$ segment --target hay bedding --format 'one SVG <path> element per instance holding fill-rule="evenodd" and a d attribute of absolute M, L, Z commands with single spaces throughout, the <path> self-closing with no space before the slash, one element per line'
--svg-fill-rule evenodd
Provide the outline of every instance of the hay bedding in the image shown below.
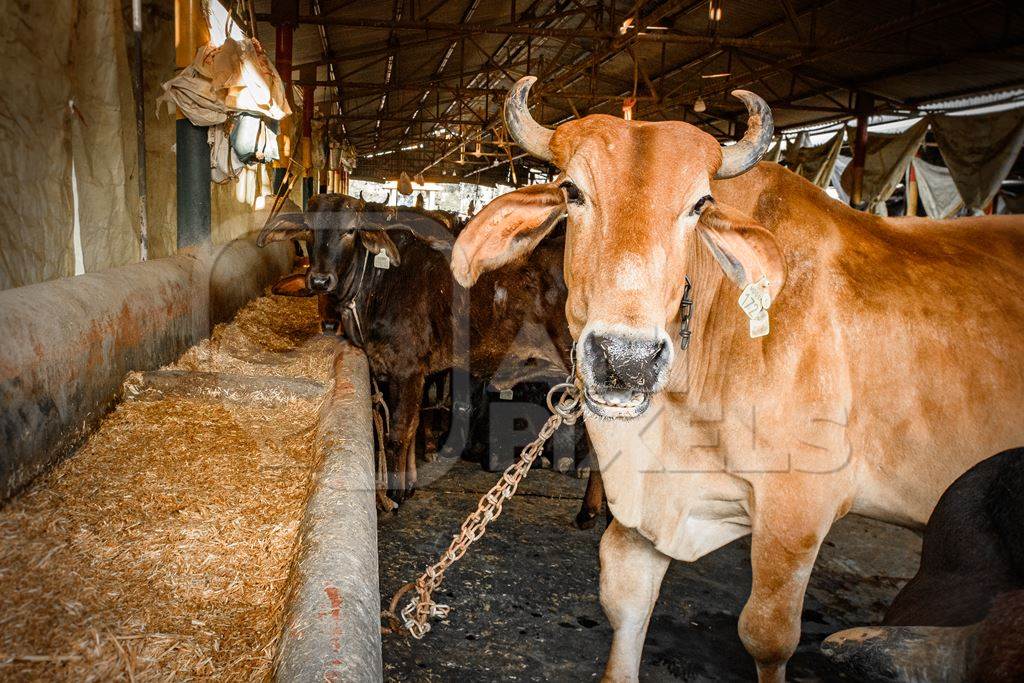
<path fill-rule="evenodd" d="M 122 403 L 77 452 L 0 511 L 0 680 L 256 680 L 269 678 L 281 622 L 285 589 L 312 464 L 310 447 L 318 407 L 315 401 L 295 400 L 273 410 L 178 396 L 155 401 L 132 400 Z M 311 379 L 326 379 L 330 363 L 316 341 L 316 312 L 307 301 L 267 297 L 251 303 L 232 324 L 218 327 L 211 340 L 191 350 L 173 367 L 279 375 L 290 371 Z"/>

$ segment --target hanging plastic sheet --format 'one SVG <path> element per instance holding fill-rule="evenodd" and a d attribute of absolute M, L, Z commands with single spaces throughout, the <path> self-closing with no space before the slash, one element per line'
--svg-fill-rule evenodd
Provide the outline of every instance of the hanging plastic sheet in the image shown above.
<path fill-rule="evenodd" d="M 849 206 L 850 199 L 849 194 L 844 191 L 841 181 L 842 176 L 846 169 L 852 161 L 852 157 L 839 154 L 833 169 L 830 181 L 831 186 L 834 188 L 838 196 L 838 200 Z"/>
<path fill-rule="evenodd" d="M 862 199 L 866 202 L 868 211 L 885 215 L 885 202 L 892 194 L 904 175 L 911 160 L 922 143 L 928 128 L 928 121 L 923 119 L 901 133 L 892 134 L 868 133 L 863 181 Z M 841 179 L 842 188 L 847 195 L 851 195 L 853 188 L 852 165 L 846 168 Z M 851 145 L 855 134 L 854 129 L 848 128 Z"/>
<path fill-rule="evenodd" d="M 911 163 L 915 174 L 921 201 L 928 216 L 937 219 L 953 217 L 964 204 L 948 168 L 928 163 L 919 158 L 913 158 Z"/>
<path fill-rule="evenodd" d="M 840 130 L 835 136 L 823 144 L 816 146 L 809 146 L 805 137 L 798 140 L 799 146 L 794 148 L 791 152 L 787 151 L 786 160 L 791 166 L 794 171 L 818 186 L 824 188 L 828 186 L 844 139 L 844 131 Z"/>
<path fill-rule="evenodd" d="M 281 78 L 257 42 L 249 39 L 239 40 L 228 38 L 218 47 L 208 44 L 199 49 L 193 62 L 176 76 L 163 84 L 165 95 L 159 99 L 170 108 L 175 105 L 196 126 L 210 126 L 224 122 L 229 115 L 236 112 L 252 112 L 278 121 L 291 113 Z"/>
<path fill-rule="evenodd" d="M 72 121 L 73 155 L 76 171 L 83 264 L 87 273 L 134 262 L 140 258 L 139 203 L 136 180 L 137 146 L 131 76 L 125 41 L 125 28 L 119 0 L 79 0 L 75 34 L 72 76 L 76 104 L 81 114 Z"/>
<path fill-rule="evenodd" d="M 1024 138 L 1024 108 L 972 116 L 936 115 L 929 118 L 940 151 L 967 209 L 973 213 L 978 213 L 991 202 L 1019 155 Z"/>
<path fill-rule="evenodd" d="M 73 274 L 72 233 L 73 228 L 70 147 L 72 82 L 69 74 L 72 30 L 76 20 L 75 3 L 18 2 L 6 4 L 0 16 L 0 53 L 5 64 L 0 92 L 0 140 L 3 144 L 0 165 L 5 182 L 0 193 L 0 288 L 16 287 Z"/>

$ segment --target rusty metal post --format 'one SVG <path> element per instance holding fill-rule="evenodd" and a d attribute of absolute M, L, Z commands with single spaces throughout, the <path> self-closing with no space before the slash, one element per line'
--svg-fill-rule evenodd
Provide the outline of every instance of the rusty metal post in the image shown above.
<path fill-rule="evenodd" d="M 916 175 L 916 171 L 912 162 L 908 167 L 906 189 L 906 206 L 905 215 L 913 217 L 917 215 L 917 209 L 919 197 L 919 189 Z"/>
<path fill-rule="evenodd" d="M 868 93 L 858 92 L 856 102 L 857 122 L 853 148 L 852 173 L 852 189 L 850 202 L 853 207 L 863 211 L 866 207 L 863 197 L 863 181 L 866 156 L 866 148 L 868 137 L 868 119 L 874 108 L 874 97 Z"/>
<path fill-rule="evenodd" d="M 302 85 L 303 124 L 301 134 L 300 155 L 301 161 L 306 170 L 306 175 L 303 180 L 303 196 L 302 206 L 305 211 L 309 201 L 314 193 L 313 188 L 315 172 L 312 168 L 312 123 L 314 111 L 314 103 L 315 85 Z M 308 71 L 311 71 L 315 81 L 315 68 L 305 70 L 302 74 L 304 81 Z"/>
<path fill-rule="evenodd" d="M 292 87 L 293 82 L 292 73 L 293 33 L 298 21 L 299 13 L 298 0 L 272 0 L 270 19 L 276 30 L 275 41 L 275 66 L 283 81 L 286 97 L 289 103 L 293 102 Z M 277 193 L 284 178 L 289 160 L 294 150 L 286 149 L 289 145 L 281 145 L 281 158 L 274 162 L 273 191 Z M 291 138 L 295 137 L 296 126 L 282 126 L 278 133 L 287 131 Z"/>

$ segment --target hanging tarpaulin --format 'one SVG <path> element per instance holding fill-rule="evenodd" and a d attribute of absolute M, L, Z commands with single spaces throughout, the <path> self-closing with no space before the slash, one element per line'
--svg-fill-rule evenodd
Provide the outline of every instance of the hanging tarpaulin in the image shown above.
<path fill-rule="evenodd" d="M 929 118 L 940 151 L 967 209 L 973 213 L 979 212 L 990 203 L 1018 157 L 1024 138 L 1024 107 L 1011 110 L 973 116 L 936 115 Z"/>
<path fill-rule="evenodd" d="M 809 146 L 806 139 L 800 140 L 800 146 L 787 153 L 786 159 L 794 171 L 816 185 L 823 188 L 827 187 L 831 179 L 831 175 L 843 143 L 844 131 L 840 130 L 833 138 L 819 146 Z"/>
<path fill-rule="evenodd" d="M 830 184 L 835 190 L 838 196 L 838 200 L 847 205 L 850 203 L 850 197 L 843 189 L 841 181 L 842 176 L 846 169 L 852 161 L 852 157 L 839 154 L 835 163 L 830 180 Z"/>
<path fill-rule="evenodd" d="M 796 138 L 790 143 L 788 143 L 784 153 L 782 153 L 782 159 L 789 168 L 794 169 L 798 164 L 800 151 L 805 147 L 810 146 L 810 140 L 809 133 L 805 131 L 798 134 Z"/>
<path fill-rule="evenodd" d="M 0 16 L 0 51 L 5 61 L 4 86 L 0 91 L 1 130 L 4 144 L 0 167 L 6 180 L 0 190 L 0 289 L 11 288 L 74 274 L 71 175 L 71 118 L 75 115 L 68 105 L 74 96 L 72 80 L 70 76 L 72 40 L 76 24 L 76 6 L 72 3 L 45 3 L 20 2 L 6 4 Z"/>
<path fill-rule="evenodd" d="M 165 92 L 160 101 L 177 107 L 195 126 L 209 126 L 224 122 L 232 112 L 252 112 L 278 121 L 291 113 L 281 78 L 264 53 L 258 42 L 250 39 L 235 40 L 228 37 L 220 47 L 208 44 L 200 48 L 193 63 L 176 76 L 162 85 Z"/>
<path fill-rule="evenodd" d="M 951 218 L 963 205 L 963 201 L 953 180 L 949 169 L 941 166 L 931 164 L 915 157 L 912 162 L 921 201 L 928 216 L 937 219 Z"/>
<path fill-rule="evenodd" d="M 928 121 L 923 119 L 901 133 L 894 134 L 868 133 L 863 181 L 862 199 L 867 203 L 868 211 L 883 214 L 885 201 L 891 196 L 923 141 L 928 128 Z M 841 180 L 842 188 L 847 195 L 852 194 L 853 184 L 852 163 L 844 172 Z M 847 128 L 852 147 L 855 132 L 854 128 Z"/>
<path fill-rule="evenodd" d="M 325 151 L 325 136 L 327 128 L 325 122 L 321 120 L 314 120 L 312 125 L 311 158 L 311 168 L 318 170 L 322 170 L 326 168 L 327 162 Z"/>

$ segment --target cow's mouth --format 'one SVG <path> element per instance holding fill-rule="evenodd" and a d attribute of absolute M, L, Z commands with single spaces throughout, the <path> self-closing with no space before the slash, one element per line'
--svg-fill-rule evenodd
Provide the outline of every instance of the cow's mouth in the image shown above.
<path fill-rule="evenodd" d="M 585 403 L 588 410 L 595 415 L 602 418 L 626 420 L 641 416 L 650 406 L 651 393 L 636 391 L 629 389 L 618 389 L 604 388 L 599 390 L 590 388 L 585 388 L 584 393 Z"/>

